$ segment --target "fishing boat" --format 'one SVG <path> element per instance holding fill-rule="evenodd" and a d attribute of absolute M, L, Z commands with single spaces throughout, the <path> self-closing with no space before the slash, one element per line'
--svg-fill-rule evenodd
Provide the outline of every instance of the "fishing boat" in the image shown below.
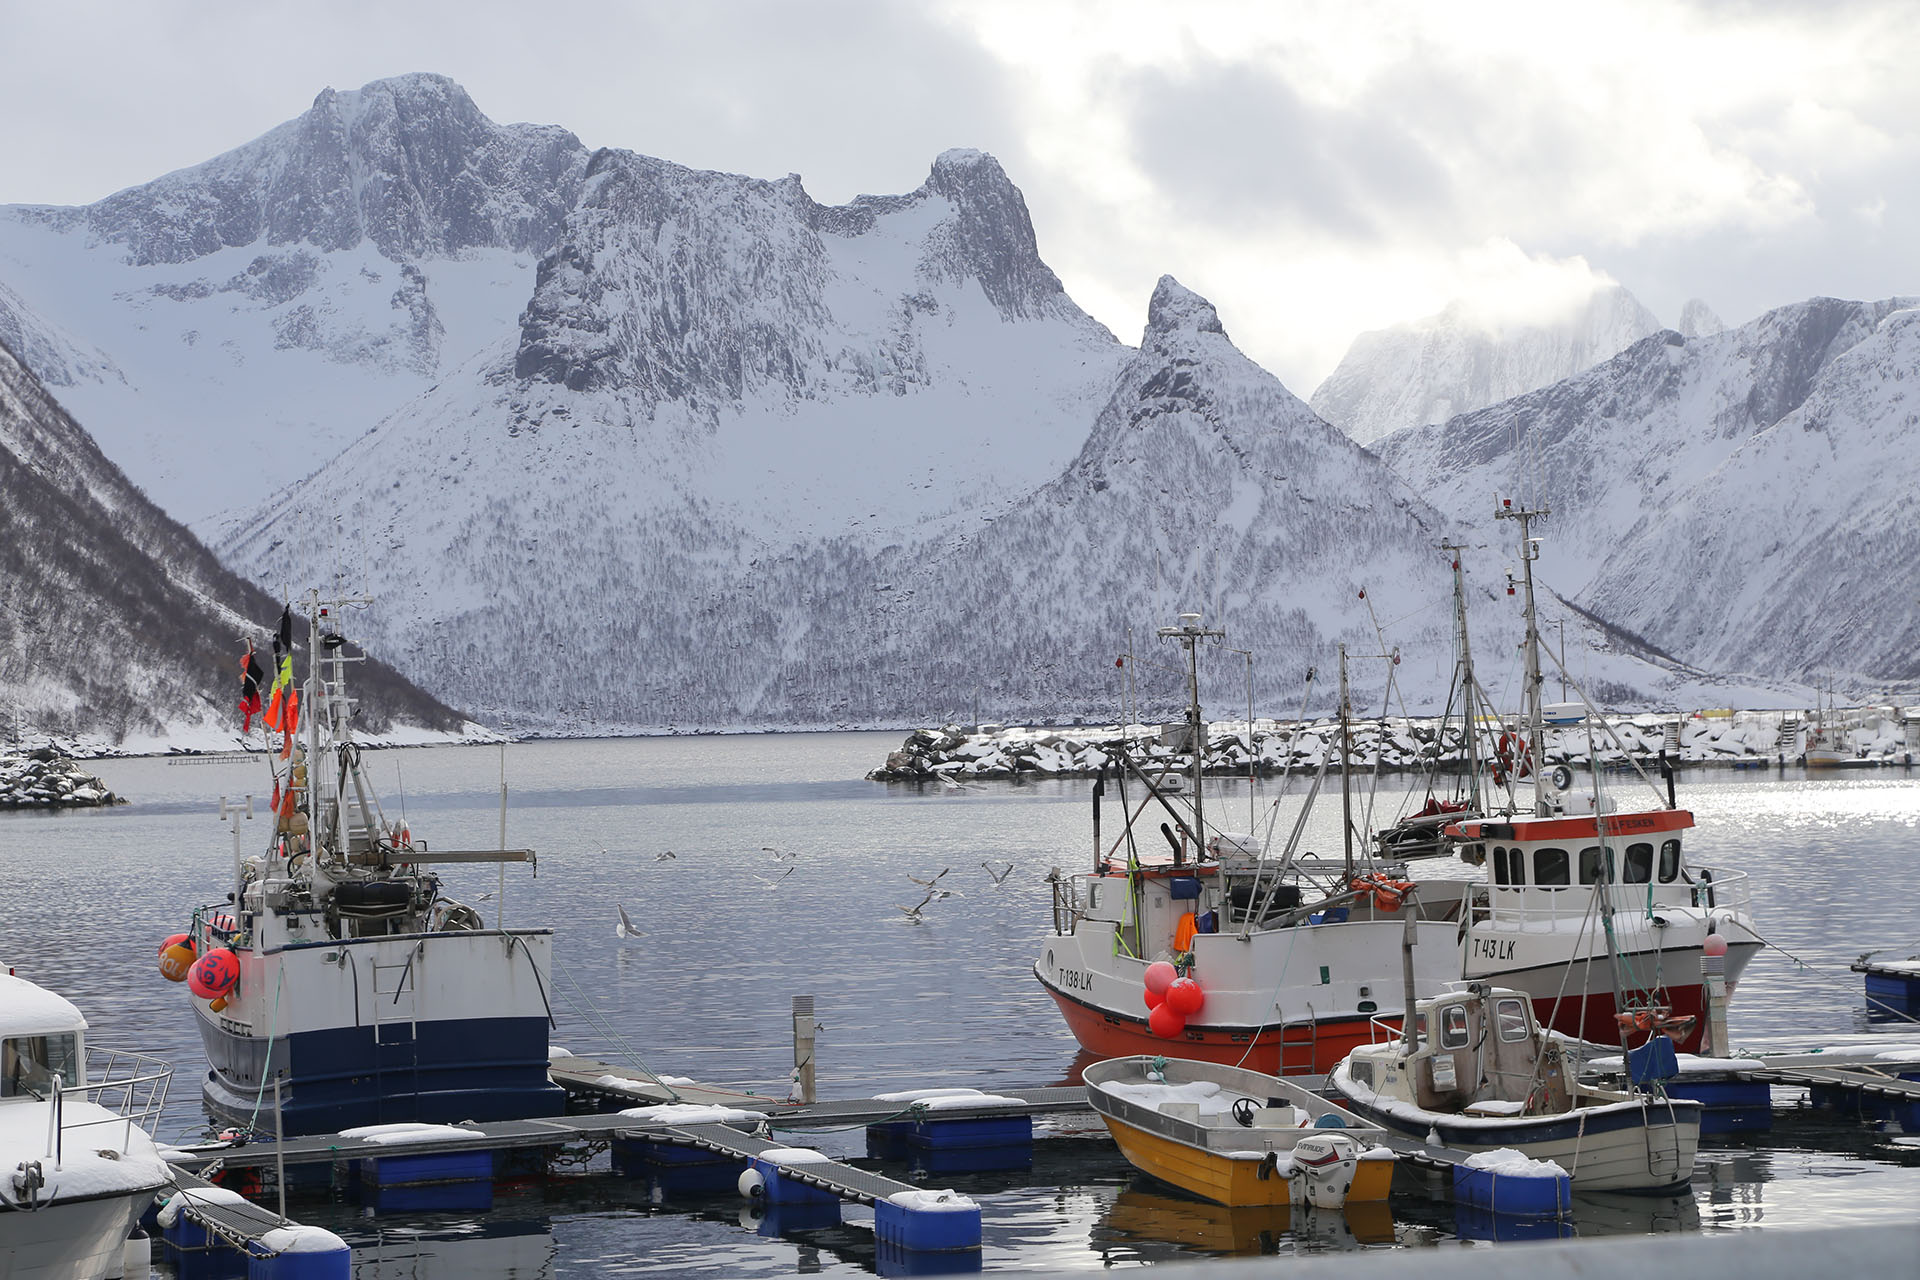
<path fill-rule="evenodd" d="M 146 1055 L 104 1050 L 87 1044 L 87 1022 L 67 999 L 10 972 L 0 975 L 0 1275 L 89 1280 L 122 1275 L 129 1239 L 157 1193 L 172 1186 L 172 1178 L 151 1137 L 165 1099 L 172 1067 Z M 144 1255 L 144 1236 L 133 1247 Z"/>
<path fill-rule="evenodd" d="M 1525 993 L 1471 982 L 1463 989 L 1417 1003 L 1418 1019 L 1391 1039 L 1356 1050 L 1329 1076 L 1329 1086 L 1346 1108 L 1375 1124 L 1437 1145 L 1470 1152 L 1517 1151 L 1533 1160 L 1554 1162 L 1567 1173 L 1575 1189 L 1657 1193 L 1683 1188 L 1691 1179 L 1703 1104 L 1658 1093 L 1606 1089 L 1580 1083 L 1561 1043 L 1541 1026 Z"/>
<path fill-rule="evenodd" d="M 565 1094 L 547 1078 L 552 930 L 504 927 L 505 866 L 535 863 L 532 850 L 505 848 L 505 790 L 502 786 L 501 848 L 470 850 L 436 848 L 382 808 L 354 737 L 347 674 L 354 662 L 340 628 L 343 611 L 368 601 L 308 601 L 307 679 L 295 684 L 292 610 L 283 613 L 274 642 L 273 699 L 266 708 L 272 797 L 264 837 L 246 852 L 243 817 L 233 812 L 233 889 L 226 900 L 196 910 L 187 933 L 169 939 L 161 958 L 163 975 L 185 979 L 210 1067 L 202 1097 L 215 1121 L 243 1130 L 309 1135 L 376 1123 L 514 1119 L 562 1113 Z M 500 866 L 493 928 L 475 908 L 450 897 L 435 868 L 458 864 Z M 257 708 L 263 678 L 250 650 L 243 664 L 243 708 Z"/>
<path fill-rule="evenodd" d="M 1519 720 L 1493 744 L 1489 769 L 1497 790 L 1482 816 L 1448 823 L 1444 832 L 1466 859 L 1485 865 L 1485 883 L 1476 891 L 1463 925 L 1462 978 L 1524 991 L 1550 1028 L 1597 1043 L 1632 1047 L 1656 1032 L 1665 1032 L 1686 1052 L 1698 1051 L 1706 1028 L 1703 956 L 1723 946 L 1728 991 L 1763 944 L 1755 929 L 1746 874 L 1693 865 L 1683 849 L 1695 818 L 1677 805 L 1671 768 L 1664 767 L 1665 793 L 1615 738 L 1612 745 L 1650 790 L 1651 805 L 1632 812 L 1604 788 L 1602 772 L 1594 769 L 1580 789 L 1568 764 L 1551 762 L 1540 705 L 1541 655 L 1532 566 L 1541 549 L 1530 522 L 1547 512 L 1516 509 L 1508 503 L 1496 515 L 1519 523 L 1524 604 L 1525 705 Z M 1587 701 L 1588 756 L 1597 760 L 1599 735 L 1613 732 Z"/>
<path fill-rule="evenodd" d="M 1033 970 L 1083 1048 L 1102 1058 L 1157 1054 L 1244 1067 L 1270 1075 L 1323 1074 L 1370 1037 L 1372 1020 L 1401 1013 L 1398 957 L 1405 920 L 1414 919 L 1416 976 L 1428 993 L 1459 977 L 1459 916 L 1468 884 L 1439 882 L 1415 892 L 1400 868 L 1380 863 L 1356 845 L 1350 814 L 1342 858 L 1299 857 L 1304 808 L 1285 847 L 1270 852 L 1255 836 L 1211 827 L 1203 786 L 1206 731 L 1198 699 L 1197 649 L 1225 635 L 1190 613 L 1158 634 L 1184 648 L 1189 704 L 1185 732 L 1188 787 L 1175 795 L 1121 750 L 1117 783 L 1125 820 L 1118 835 L 1102 840 L 1103 777 L 1093 787 L 1091 869 L 1077 874 L 1052 874 L 1053 924 Z M 1343 655 L 1341 704 L 1343 724 L 1349 712 Z M 1305 802 L 1317 795 L 1328 764 L 1324 760 Z"/>
<path fill-rule="evenodd" d="M 1824 703 L 1816 707 L 1812 728 L 1808 733 L 1804 755 L 1804 767 L 1810 770 L 1871 767 L 1879 763 L 1853 747 L 1849 727 L 1834 708 L 1832 688 L 1824 690 Z"/>
<path fill-rule="evenodd" d="M 1289 1081 L 1243 1069 L 1155 1056 L 1134 1056 L 1095 1063 L 1082 1074 L 1090 1106 L 1102 1117 L 1123 1155 L 1142 1173 L 1204 1199 L 1228 1207 L 1299 1203 L 1334 1209 L 1350 1202 L 1385 1201 L 1390 1190 L 1395 1154 L 1378 1143 L 1385 1130 Z"/>

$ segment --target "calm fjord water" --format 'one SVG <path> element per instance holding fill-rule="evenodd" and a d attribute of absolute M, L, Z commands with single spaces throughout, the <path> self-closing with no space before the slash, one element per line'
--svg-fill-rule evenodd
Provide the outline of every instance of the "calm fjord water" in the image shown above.
<path fill-rule="evenodd" d="M 996 783 L 965 790 L 880 785 L 862 780 L 900 735 L 883 733 L 533 743 L 506 748 L 507 841 L 539 851 L 539 875 L 507 870 L 506 922 L 555 929 L 557 1045 L 605 1058 L 633 1050 L 653 1071 L 782 1095 L 791 1064 L 790 997 L 815 995 L 821 1096 L 848 1097 L 935 1083 L 993 1088 L 1058 1083 L 1072 1072 L 1077 1048 L 1029 972 L 1050 918 L 1047 870 L 1090 862 L 1089 782 Z M 182 990 L 160 980 L 152 960 L 159 940 L 229 888 L 232 841 L 216 813 L 218 798 L 265 790 L 257 765 L 146 760 L 101 761 L 97 772 L 134 804 L 109 811 L 0 815 L 4 961 L 79 1003 L 102 1043 L 163 1054 L 180 1068 L 162 1137 L 197 1132 L 201 1054 Z M 1778 947 L 1753 962 L 1732 1006 L 1735 1044 L 1834 1044 L 1862 1034 L 1920 1042 L 1920 1033 L 1866 1022 L 1859 978 L 1846 965 L 1867 948 L 1920 949 L 1920 920 L 1901 886 L 1920 847 L 1920 777 L 1900 770 L 1822 780 L 1758 771 L 1682 775 L 1681 800 L 1700 822 L 1690 857 L 1751 874 L 1759 927 Z M 293 1216 L 332 1227 L 357 1246 L 361 1277 L 867 1274 L 876 1266 L 871 1234 L 847 1227 L 785 1239 L 755 1235 L 732 1199 L 661 1207 L 632 1185 L 594 1171 L 500 1191 L 491 1213 L 370 1215 L 346 1200 L 298 1199 Z M 1227 1214 L 1140 1186 L 1106 1141 L 1097 1134 L 1041 1140 L 1031 1173 L 932 1177 L 980 1199 L 985 1223 L 984 1268 L 1076 1270 L 1233 1251 L 1336 1249 L 1379 1239 L 1347 1223 Z M 1674 1201 L 1580 1199 L 1578 1234 L 1876 1221 L 1910 1214 L 1920 1190 L 1920 1151 L 1854 1126 L 1788 1114 L 1771 1137 L 1706 1143 L 1692 1195 Z M 372 756 L 384 804 L 436 847 L 487 847 L 499 840 L 500 750 L 439 747 Z M 1457 1234 L 1449 1210 L 1395 1201 L 1401 1242 Z M 444 875 L 451 892 L 495 919 L 497 872 L 456 866 Z M 930 903 L 918 925 L 903 913 L 941 869 L 954 896 Z M 1330 850 L 1338 829 L 1337 805 L 1322 805 L 1307 843 Z M 842 1157 L 865 1151 L 857 1133 L 798 1138 Z M 1244 816 L 1248 793 L 1243 782 L 1222 787 L 1217 803 Z M 623 904 L 644 937 L 616 938 L 616 904 Z M 1015 866 L 997 887 L 982 862 Z"/>

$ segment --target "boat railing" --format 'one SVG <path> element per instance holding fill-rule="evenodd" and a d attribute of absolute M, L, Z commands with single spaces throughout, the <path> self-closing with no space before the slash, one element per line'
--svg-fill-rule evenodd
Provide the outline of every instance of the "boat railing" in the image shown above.
<path fill-rule="evenodd" d="M 1693 867 L 1693 897 L 1695 906 L 1721 909 L 1750 914 L 1752 906 L 1750 878 L 1746 872 L 1709 867 Z"/>
<path fill-rule="evenodd" d="M 111 1118 L 70 1123 L 62 1118 L 61 1131 L 93 1127 L 122 1126 L 121 1151 L 127 1150 L 135 1126 L 152 1138 L 163 1112 L 173 1072 L 172 1065 L 159 1058 L 141 1053 L 87 1046 L 85 1082 L 60 1088 L 55 1095 L 55 1107 L 62 1110 L 60 1099 L 69 1095 L 91 1101 L 113 1114 Z"/>
<path fill-rule="evenodd" d="M 1617 915 L 1630 917 L 1666 906 L 1689 906 L 1745 912 L 1751 911 L 1751 886 L 1746 872 L 1694 867 L 1689 882 L 1551 886 L 1486 886 L 1486 904 L 1474 906 L 1474 922 L 1491 921 L 1494 925 L 1524 930 L 1531 926 L 1548 932 L 1566 923 L 1576 926 L 1594 910 L 1593 891 L 1605 891 L 1609 908 Z"/>
<path fill-rule="evenodd" d="M 1056 936 L 1067 936 L 1073 933 L 1080 914 L 1080 904 L 1076 886 L 1078 878 L 1069 876 L 1057 876 L 1051 878 L 1053 905 L 1053 925 Z"/>

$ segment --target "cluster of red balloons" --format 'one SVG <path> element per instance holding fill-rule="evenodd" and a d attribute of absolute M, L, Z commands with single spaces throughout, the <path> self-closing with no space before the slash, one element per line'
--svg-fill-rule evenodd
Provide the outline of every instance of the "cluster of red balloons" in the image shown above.
<path fill-rule="evenodd" d="M 1147 966 L 1144 976 L 1143 1000 L 1149 1010 L 1148 1027 L 1155 1036 L 1165 1039 L 1177 1037 L 1185 1028 L 1187 1019 L 1200 1011 L 1204 1004 L 1204 992 L 1198 983 L 1190 977 L 1180 977 L 1174 965 L 1165 961 L 1156 961 Z"/>

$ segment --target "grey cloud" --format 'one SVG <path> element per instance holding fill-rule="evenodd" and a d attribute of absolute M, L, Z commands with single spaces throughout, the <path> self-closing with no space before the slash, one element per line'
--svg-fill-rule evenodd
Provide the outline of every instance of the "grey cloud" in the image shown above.
<path fill-rule="evenodd" d="M 1117 96 L 1128 105 L 1133 159 L 1183 215 L 1201 223 L 1223 223 L 1240 230 L 1307 228 L 1360 243 L 1388 238 L 1408 208 L 1449 219 L 1454 200 L 1451 179 L 1428 145 L 1385 111 L 1330 110 L 1307 102 L 1281 78 L 1243 66 L 1211 63 L 1177 76 L 1153 70 L 1129 78 Z"/>

